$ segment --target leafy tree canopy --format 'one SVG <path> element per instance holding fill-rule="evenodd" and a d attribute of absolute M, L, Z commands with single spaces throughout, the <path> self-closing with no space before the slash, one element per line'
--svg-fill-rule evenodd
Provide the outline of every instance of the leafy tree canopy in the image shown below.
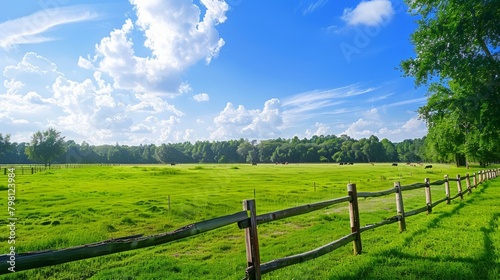
<path fill-rule="evenodd" d="M 442 158 L 453 157 L 459 166 L 465 157 L 471 160 L 478 160 L 483 164 L 498 156 L 500 124 L 500 24 L 500 0 L 406 0 L 410 13 L 419 18 L 417 30 L 411 35 L 411 41 L 415 48 L 416 57 L 401 62 L 401 69 L 405 76 L 414 77 L 416 86 L 430 84 L 428 104 L 418 110 L 429 126 L 428 138 L 429 148 L 438 153 Z"/>
<path fill-rule="evenodd" d="M 41 132 L 39 131 L 32 135 L 31 141 L 25 152 L 29 159 L 33 161 L 45 163 L 43 164 L 48 165 L 55 159 L 64 153 L 65 153 L 66 149 L 64 139 L 59 132 L 52 128 L 49 128 L 48 130 Z"/>

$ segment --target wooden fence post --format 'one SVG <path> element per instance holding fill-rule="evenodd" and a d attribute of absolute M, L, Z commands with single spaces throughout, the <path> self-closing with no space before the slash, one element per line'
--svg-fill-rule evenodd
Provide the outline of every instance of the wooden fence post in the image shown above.
<path fill-rule="evenodd" d="M 469 173 L 466 174 L 466 180 L 467 190 L 470 194 L 472 191 L 470 181 Z"/>
<path fill-rule="evenodd" d="M 474 186 L 472 187 L 477 188 L 477 174 L 475 173 L 473 173 L 473 184 Z"/>
<path fill-rule="evenodd" d="M 246 271 L 247 279 L 254 280 L 261 280 L 260 261 L 259 245 L 258 240 L 256 218 L 256 209 L 255 200 L 243 200 L 243 211 L 250 211 L 250 226 L 245 229 L 246 251 L 247 263 L 247 267 Z"/>
<path fill-rule="evenodd" d="M 457 174 L 457 184 L 458 192 L 460 196 L 461 199 L 463 199 L 462 188 L 461 183 L 461 179 L 459 174 Z"/>
<path fill-rule="evenodd" d="M 431 195 L 430 180 L 429 178 L 425 178 L 425 192 L 426 196 L 427 214 L 433 213 L 432 212 L 432 202 Z"/>
<path fill-rule="evenodd" d="M 396 189 L 395 197 L 396 197 L 397 216 L 398 216 L 400 232 L 402 232 L 406 230 L 406 226 L 404 208 L 402 193 L 400 182 L 394 182 L 394 186 Z"/>
<path fill-rule="evenodd" d="M 445 189 L 447 201 L 447 204 L 450 204 L 450 189 L 448 175 L 444 175 L 445 185 Z"/>
<path fill-rule="evenodd" d="M 356 184 L 348 184 L 347 187 L 348 194 L 351 198 L 349 205 L 350 222 L 351 228 L 351 233 L 356 233 L 356 238 L 353 242 L 353 250 L 355 255 L 362 253 L 362 247 L 360 227 L 359 213 L 358 200 L 357 195 Z"/>

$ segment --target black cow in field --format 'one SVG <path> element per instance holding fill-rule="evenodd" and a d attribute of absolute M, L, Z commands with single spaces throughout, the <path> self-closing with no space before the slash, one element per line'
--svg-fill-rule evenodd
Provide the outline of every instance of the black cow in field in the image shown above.
<path fill-rule="evenodd" d="M 392 163 L 392 166 L 398 166 L 398 164 L 396 163 Z"/>
<path fill-rule="evenodd" d="M 432 165 L 428 165 L 423 168 L 425 169 L 432 168 Z"/>
<path fill-rule="evenodd" d="M 353 162 L 349 162 L 348 165 L 353 165 L 354 163 Z"/>
<path fill-rule="evenodd" d="M 342 162 L 340 162 L 339 165 L 344 165 L 344 163 Z"/>
<path fill-rule="evenodd" d="M 171 166 L 175 166 L 177 164 L 175 163 L 170 163 Z"/>

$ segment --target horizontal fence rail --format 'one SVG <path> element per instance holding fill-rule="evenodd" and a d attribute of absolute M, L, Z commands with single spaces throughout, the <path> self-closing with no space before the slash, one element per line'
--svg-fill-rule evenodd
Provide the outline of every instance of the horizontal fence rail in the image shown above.
<path fill-rule="evenodd" d="M 267 223 L 273 221 L 304 214 L 314 211 L 336 204 L 349 201 L 351 200 L 351 197 L 348 196 L 326 201 L 300 206 L 268 213 L 259 215 L 255 217 L 256 219 L 257 225 Z M 246 228 L 250 226 L 250 219 L 246 219 L 246 220 L 239 222 L 238 225 L 240 229 Z"/>
<path fill-rule="evenodd" d="M 209 231 L 241 221 L 247 217 L 246 210 L 232 214 L 188 225 L 171 232 L 146 237 L 136 236 L 113 239 L 91 244 L 58 250 L 15 254 L 15 270 L 20 271 L 35 268 L 54 265 L 79 260 L 142 248 L 168 243 L 177 240 L 185 238 Z M 9 255 L 0 255 L 0 274 L 8 273 L 9 262 L 12 257 Z"/>
<path fill-rule="evenodd" d="M 60 164 L 42 165 L 38 164 L 26 165 L 5 165 L 5 164 L 0 167 L 0 174 L 7 175 L 10 169 L 14 170 L 14 175 L 25 175 L 34 174 L 45 171 L 49 170 L 66 169 L 81 168 L 91 166 L 115 166 L 115 164 Z"/>
<path fill-rule="evenodd" d="M 444 202 L 448 203 L 459 197 L 463 200 L 463 193 L 472 193 L 472 188 L 477 188 L 478 185 L 487 180 L 496 178 L 500 172 L 500 168 L 493 170 L 484 170 L 472 175 L 467 174 L 462 177 L 458 175 L 454 178 L 449 178 L 446 174 L 443 180 L 431 182 L 426 178 L 424 182 L 401 186 L 399 182 L 394 182 L 394 187 L 386 190 L 374 192 L 357 192 L 355 184 L 347 184 L 347 196 L 320 202 L 308 204 L 263 214 L 257 215 L 255 200 L 243 200 L 243 211 L 237 212 L 233 214 L 191 224 L 171 232 L 144 237 L 140 235 L 131 236 L 57 250 L 0 255 L 0 274 L 9 273 L 10 261 L 15 260 L 15 270 L 19 271 L 65 263 L 100 256 L 163 244 L 182 239 L 232 224 L 237 224 L 240 229 L 244 229 L 245 235 L 247 266 L 245 273 L 245 279 L 261 279 L 262 275 L 285 267 L 313 259 L 331 252 L 352 242 L 354 255 L 362 253 L 361 233 L 383 226 L 398 222 L 400 231 L 406 230 L 406 222 L 405 218 L 425 212 L 432 213 L 432 208 Z M 325 245 L 309 251 L 277 259 L 261 264 L 257 225 L 312 212 L 337 204 L 349 202 L 350 229 L 351 233 Z M 395 193 L 396 207 L 396 215 L 376 223 L 361 227 L 359 217 L 358 198 L 378 197 L 390 195 Z M 421 188 L 425 188 L 425 206 L 408 211 L 404 210 L 403 192 Z M 431 186 L 441 186 L 445 187 L 445 197 L 432 202 L 431 193 Z M 451 197 L 450 181 L 457 183 L 457 194 Z M 466 184 L 466 189 L 461 188 L 464 180 Z"/>

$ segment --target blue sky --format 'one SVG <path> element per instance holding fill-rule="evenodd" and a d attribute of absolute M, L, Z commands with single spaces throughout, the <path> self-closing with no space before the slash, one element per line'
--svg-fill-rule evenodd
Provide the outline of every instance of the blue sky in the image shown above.
<path fill-rule="evenodd" d="M 223 1 L 211 0 L 117 1 L 41 0 L 5 3 L 0 16 L 0 69 L 2 73 L 0 88 L 0 133 L 11 134 L 12 141 L 28 143 L 33 132 L 54 127 L 68 139 L 93 144 L 126 144 L 130 145 L 207 140 L 290 138 L 296 136 L 300 138 L 331 134 L 346 134 L 357 139 L 373 135 L 396 142 L 426 135 L 425 123 L 419 120 L 416 110 L 426 102 L 426 88 L 415 88 L 412 78 L 404 78 L 397 69 L 401 60 L 415 56 L 409 38 L 416 26 L 402 1 L 377 0 L 365 1 L 302 0 L 298 1 L 231 0 Z"/>

